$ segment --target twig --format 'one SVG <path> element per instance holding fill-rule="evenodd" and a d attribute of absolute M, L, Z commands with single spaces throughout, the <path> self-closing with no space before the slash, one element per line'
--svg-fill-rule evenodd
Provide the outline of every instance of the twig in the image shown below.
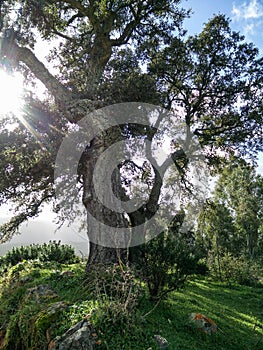
<path fill-rule="evenodd" d="M 144 315 L 140 317 L 142 318 L 145 318 L 155 310 L 159 304 L 162 299 L 163 298 L 159 298 L 157 302 L 151 310 Z"/>

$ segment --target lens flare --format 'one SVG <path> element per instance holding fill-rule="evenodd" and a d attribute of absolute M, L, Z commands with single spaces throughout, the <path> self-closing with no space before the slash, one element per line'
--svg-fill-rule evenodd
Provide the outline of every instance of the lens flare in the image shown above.
<path fill-rule="evenodd" d="M 0 69 L 0 118 L 4 118 L 8 113 L 12 113 L 15 115 L 19 113 L 22 107 L 23 103 L 23 81 L 21 76 L 17 74 L 11 75 Z"/>

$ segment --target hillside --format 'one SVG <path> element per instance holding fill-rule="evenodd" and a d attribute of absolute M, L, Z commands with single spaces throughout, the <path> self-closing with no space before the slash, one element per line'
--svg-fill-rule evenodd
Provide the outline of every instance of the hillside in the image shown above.
<path fill-rule="evenodd" d="M 215 349 L 220 350 L 250 350 L 263 349 L 263 290 L 262 286 L 254 287 L 248 287 L 237 285 L 228 285 L 211 281 L 207 279 L 194 279 L 188 282 L 184 289 L 171 293 L 168 299 L 161 301 L 156 307 L 156 302 L 150 301 L 143 286 L 140 286 L 140 297 L 134 291 L 128 295 L 137 302 L 127 305 L 132 307 L 127 314 L 123 302 L 127 303 L 128 298 L 117 298 L 106 288 L 102 294 L 100 286 L 108 287 L 105 278 L 103 284 L 94 277 L 88 282 L 85 278 L 85 263 L 65 264 L 54 262 L 25 261 L 14 266 L 1 276 L 0 313 L 1 337 L 0 348 L 5 350 L 38 349 L 54 349 L 53 345 L 55 337 L 60 336 L 72 326 L 82 320 L 88 320 L 95 327 L 94 340 L 94 349 L 125 349 L 152 350 L 160 348 L 154 339 L 154 335 L 160 335 L 168 341 L 168 349 L 205 350 Z M 218 331 L 210 335 L 198 332 L 189 322 L 189 314 L 195 312 L 202 313 L 215 321 L 218 327 Z M 114 271 L 118 276 L 118 269 Z"/>

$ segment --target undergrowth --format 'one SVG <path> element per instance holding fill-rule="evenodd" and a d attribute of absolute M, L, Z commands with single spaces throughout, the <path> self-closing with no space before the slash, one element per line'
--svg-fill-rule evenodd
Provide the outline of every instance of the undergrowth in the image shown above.
<path fill-rule="evenodd" d="M 171 350 L 181 349 L 188 350 L 207 349 L 228 350 L 257 350 L 263 348 L 263 316 L 262 312 L 263 300 L 263 288 L 221 283 L 203 278 L 194 278 L 185 285 L 184 289 L 172 292 L 162 302 L 151 301 L 145 287 L 135 276 L 129 267 L 116 265 L 107 269 L 91 271 L 88 282 L 85 275 L 85 263 L 63 264 L 56 262 L 42 262 L 37 260 L 19 262 L 0 277 L 0 336 L 3 350 L 38 349 L 47 349 L 49 341 L 60 335 L 81 320 L 88 319 L 97 331 L 97 349 L 139 350 L 158 349 L 153 337 L 156 333 L 167 339 Z M 189 324 L 189 315 L 193 312 L 202 313 L 214 320 L 219 328 L 215 334 L 207 335 L 199 332 Z M 40 300 L 35 298 L 33 291 L 40 286 L 48 286 L 52 292 Z M 51 308 L 56 312 L 50 313 Z"/>

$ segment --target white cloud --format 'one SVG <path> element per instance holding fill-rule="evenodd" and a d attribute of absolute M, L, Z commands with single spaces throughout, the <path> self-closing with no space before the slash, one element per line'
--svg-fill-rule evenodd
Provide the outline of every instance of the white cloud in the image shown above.
<path fill-rule="evenodd" d="M 254 23 L 249 24 L 245 25 L 244 29 L 244 33 L 246 36 L 249 35 L 254 35 L 255 33 L 255 29 L 254 31 L 255 26 Z"/>
<path fill-rule="evenodd" d="M 240 32 L 245 35 L 246 39 L 254 43 L 260 50 L 263 54 L 263 40 L 262 42 L 263 36 L 263 0 L 233 0 L 232 5 L 232 16 L 233 24 L 234 28 Z"/>
<path fill-rule="evenodd" d="M 234 3 L 232 9 L 232 13 L 234 21 L 235 20 L 240 20 L 244 19 L 246 20 L 253 19 L 257 19 L 261 17 L 263 17 L 263 3 L 259 0 L 252 0 L 248 3 L 244 2 L 238 6 Z"/>
<path fill-rule="evenodd" d="M 235 6 L 237 5 L 233 4 L 232 12 L 233 18 L 238 20 L 241 19 L 241 9 Z"/>
<path fill-rule="evenodd" d="M 245 18 L 247 19 L 252 18 L 259 18 L 263 16 L 263 7 L 262 3 L 260 3 L 256 0 L 252 0 L 249 5 L 248 4 L 247 10 L 245 14 Z"/>

